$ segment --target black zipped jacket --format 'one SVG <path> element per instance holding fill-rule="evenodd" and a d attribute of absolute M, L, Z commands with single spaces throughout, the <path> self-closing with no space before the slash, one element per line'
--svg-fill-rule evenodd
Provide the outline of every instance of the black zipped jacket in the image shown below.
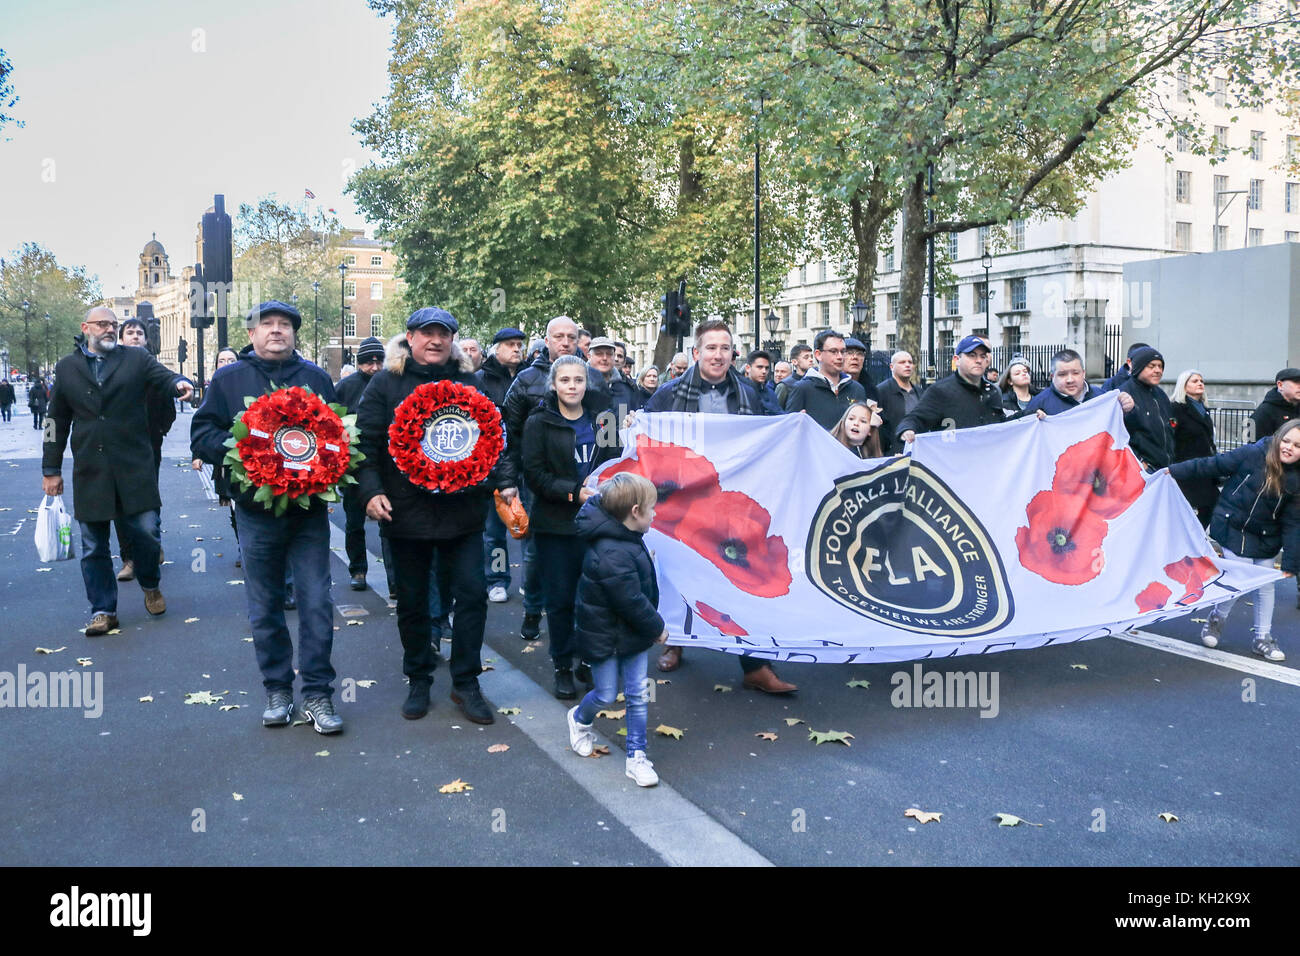
<path fill-rule="evenodd" d="M 1215 507 L 1208 531 L 1214 539 L 1237 555 L 1249 558 L 1269 558 L 1283 551 L 1282 570 L 1294 573 L 1300 571 L 1300 464 L 1283 466 L 1284 486 L 1281 496 L 1265 492 L 1265 459 L 1271 441 L 1270 437 L 1226 453 L 1177 463 L 1169 467 L 1170 475 L 1179 480 L 1191 478 L 1227 478 Z"/>
<path fill-rule="evenodd" d="M 563 535 L 576 535 L 574 519 L 580 507 L 579 496 L 582 485 L 575 459 L 575 431 L 559 412 L 556 392 L 548 392 L 541 404 L 530 415 L 523 429 L 522 474 L 534 497 L 530 518 L 530 532 Z M 607 394 L 589 389 L 583 396 L 583 409 L 592 417 L 597 439 L 590 470 L 595 471 L 603 463 L 619 456 L 623 450 L 618 444 L 618 424 Z M 610 436 L 610 441 L 602 443 L 602 436 Z"/>
<path fill-rule="evenodd" d="M 623 657 L 642 652 L 652 646 L 664 629 L 664 621 L 657 609 L 659 594 L 652 558 L 644 542 L 644 535 L 629 529 L 603 509 L 598 494 L 585 502 L 576 519 L 577 533 L 588 542 L 575 603 L 575 636 L 585 661 L 598 662 L 615 655 Z"/>

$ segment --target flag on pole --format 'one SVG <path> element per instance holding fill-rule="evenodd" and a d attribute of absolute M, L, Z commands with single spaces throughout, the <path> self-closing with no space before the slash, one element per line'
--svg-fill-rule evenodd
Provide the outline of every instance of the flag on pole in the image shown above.
<path fill-rule="evenodd" d="M 315 199 L 316 197 L 314 193 L 309 189 L 305 189 L 305 199 Z"/>
<path fill-rule="evenodd" d="M 1117 396 L 1107 395 L 1062 415 L 917 436 L 911 455 L 862 461 L 805 415 L 758 418 L 682 413 L 640 414 L 625 435 L 626 455 L 587 480 L 590 486 L 622 469 L 647 475 L 661 491 L 654 523 L 645 543 L 655 552 L 660 603 L 673 645 L 696 645 L 773 660 L 890 662 L 1037 647 L 1107 636 L 1182 615 L 1276 581 L 1280 573 L 1216 555 L 1184 497 L 1167 471 L 1147 476 L 1130 450 Z"/>

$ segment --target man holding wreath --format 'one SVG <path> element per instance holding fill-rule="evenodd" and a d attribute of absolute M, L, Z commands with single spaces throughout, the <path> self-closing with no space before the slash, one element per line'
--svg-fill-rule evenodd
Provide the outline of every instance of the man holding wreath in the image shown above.
<path fill-rule="evenodd" d="M 328 514 L 326 503 L 315 497 L 306 509 L 295 505 L 276 513 L 259 489 L 249 487 L 234 497 L 253 642 L 268 698 L 263 726 L 289 726 L 293 715 L 293 648 L 284 612 L 286 564 L 292 569 L 299 617 L 298 670 L 302 679 L 303 711 L 319 734 L 339 733 L 344 727 L 332 704 L 332 683 L 336 675 L 331 663 L 333 631 Z M 273 389 L 304 386 L 327 404 L 337 401 L 329 374 L 295 352 L 295 339 L 302 320 L 296 308 L 277 300 L 256 305 L 244 319 L 251 343 L 238 354 L 238 361 L 218 369 L 209 383 L 203 404 L 195 413 L 191 429 L 191 455 L 219 467 L 226 455 L 236 416 L 245 411 L 246 399 L 256 399 Z"/>
<path fill-rule="evenodd" d="M 434 557 L 451 571 L 451 597 L 455 605 L 450 662 L 453 700 L 468 719 L 481 725 L 495 722 L 492 709 L 482 696 L 478 682 L 488 597 L 481 545 L 489 497 L 496 488 L 508 502 L 517 494 L 514 468 L 502 450 L 504 438 L 499 411 L 476 384 L 472 364 L 453 341 L 459 323 L 447 310 L 422 307 L 409 316 L 405 340 L 392 345 L 386 367 L 374 375 L 366 389 L 357 415 L 364 457 L 357 475 L 367 515 L 377 520 L 394 557 L 398 627 L 404 650 L 403 670 L 411 686 L 401 714 L 411 720 L 427 715 L 435 662 L 428 602 L 429 572 Z"/>

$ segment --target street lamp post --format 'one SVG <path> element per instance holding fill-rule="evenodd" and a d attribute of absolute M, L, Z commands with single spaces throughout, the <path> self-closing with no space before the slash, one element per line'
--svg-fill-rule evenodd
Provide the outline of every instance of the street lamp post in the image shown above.
<path fill-rule="evenodd" d="M 852 335 L 865 345 L 865 367 L 869 376 L 871 365 L 871 338 L 870 307 L 858 298 L 850 308 L 852 316 Z"/>
<path fill-rule="evenodd" d="M 7 348 L 0 349 L 0 369 L 3 373 L 0 377 L 0 379 L 8 380 L 10 372 L 9 361 L 9 352 Z"/>
<path fill-rule="evenodd" d="M 773 360 L 773 366 L 778 361 L 782 359 L 782 343 L 775 339 L 775 336 L 781 321 L 779 317 L 770 309 L 769 310 L 763 321 L 771 338 L 763 344 L 766 349 L 777 353 Z"/>
<path fill-rule="evenodd" d="M 991 333 L 991 299 L 995 293 L 990 288 L 990 272 L 992 264 L 992 255 L 986 251 L 982 254 L 981 265 L 986 274 L 984 290 L 985 296 L 986 332 Z"/>
<path fill-rule="evenodd" d="M 296 292 L 292 292 L 290 298 L 290 302 L 296 311 L 297 310 L 298 296 Z M 301 344 L 297 341 L 297 337 L 295 333 L 295 348 Z"/>
<path fill-rule="evenodd" d="M 25 369 L 29 382 L 32 376 L 32 368 L 30 342 L 29 335 L 30 305 L 30 301 L 24 298 L 22 305 L 24 316 L 24 345 Z"/>
<path fill-rule="evenodd" d="M 341 375 L 344 362 L 345 334 L 345 275 L 347 267 L 346 261 L 339 263 L 338 269 L 340 276 L 340 365 L 339 369 Z"/>
<path fill-rule="evenodd" d="M 320 281 L 313 281 L 312 286 L 314 294 L 313 348 L 313 359 L 318 365 L 320 360 L 319 351 L 319 299 Z"/>
<path fill-rule="evenodd" d="M 45 365 L 47 372 L 51 368 L 50 339 L 50 334 L 52 322 L 50 314 L 47 310 L 44 314 L 45 326 Z"/>
<path fill-rule="evenodd" d="M 758 109 L 755 120 L 754 179 L 754 289 L 753 312 L 755 343 L 758 347 L 760 317 L 761 313 L 760 272 L 760 239 L 761 223 L 760 192 L 761 179 L 760 168 L 761 123 L 763 112 L 764 93 L 760 91 L 758 98 Z"/>

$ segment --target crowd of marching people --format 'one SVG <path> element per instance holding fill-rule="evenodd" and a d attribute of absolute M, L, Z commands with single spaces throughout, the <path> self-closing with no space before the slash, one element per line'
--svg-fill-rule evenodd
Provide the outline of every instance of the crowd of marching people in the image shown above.
<path fill-rule="evenodd" d="M 1300 369 L 1284 368 L 1252 417 L 1258 438 L 1220 455 L 1201 373 L 1183 369 L 1167 395 L 1165 359 L 1156 348 L 1135 343 L 1120 371 L 1102 385 L 1088 384 L 1080 354 L 1063 348 L 1050 361 L 1050 382 L 1038 390 L 1028 362 L 1016 357 L 996 376 L 988 342 L 972 334 L 956 344 L 952 373 L 926 386 L 906 350 L 891 355 L 887 380 L 872 381 L 863 342 L 829 329 L 783 356 L 758 349 L 741 356 L 727 323 L 711 319 L 697 326 L 689 351 L 636 372 L 623 342 L 589 333 L 567 316 L 554 317 L 536 342 L 516 328 L 502 328 L 483 342 L 461 335 L 458 320 L 441 308 L 417 308 L 398 337 L 362 341 L 354 369 L 337 383 L 296 349 L 302 317 L 290 304 L 272 301 L 257 306 L 244 318 L 248 344 L 221 350 L 189 433 L 194 467 L 213 466 L 214 486 L 237 534 L 256 655 L 267 696 L 263 724 L 284 727 L 300 712 L 322 734 L 344 729 L 333 703 L 331 571 L 328 508 L 321 500 L 273 514 L 250 488 L 234 488 L 224 465 L 238 416 L 253 399 L 277 387 L 302 386 L 356 416 L 362 460 L 353 483 L 341 489 L 350 588 L 367 589 L 366 521 L 377 522 L 409 689 L 400 714 L 414 721 L 427 715 L 442 640 L 450 638 L 450 696 L 468 720 L 487 725 L 495 719 L 479 685 L 487 605 L 508 603 L 513 587 L 505 515 L 521 505 L 528 518 L 520 580 L 519 636 L 536 642 L 545 621 L 556 699 L 576 702 L 567 714 L 570 744 L 579 755 L 593 752 L 593 716 L 622 690 L 627 702 L 627 774 L 643 787 L 658 780 L 646 753 L 647 674 L 651 648 L 666 641 L 651 553 L 644 542 L 661 492 L 641 476 L 622 471 L 594 486 L 587 478 L 623 453 L 619 433 L 637 413 L 698 412 L 740 416 L 806 415 L 853 455 L 866 460 L 902 454 L 918 434 L 1061 414 L 1116 391 L 1133 452 L 1148 473 L 1168 469 L 1224 557 L 1300 571 Z M 74 509 L 85 542 L 81 564 L 91 615 L 88 638 L 118 627 L 118 581 L 138 580 L 150 615 L 162 614 L 159 470 L 162 437 L 175 419 L 175 398 L 189 398 L 193 386 L 149 355 L 138 319 L 122 323 L 102 306 L 87 313 L 78 349 L 58 362 L 45 414 L 43 490 L 61 495 L 63 455 L 70 440 L 74 455 Z M 419 485 L 394 461 L 387 438 L 398 408 L 419 386 L 440 381 L 476 390 L 500 411 L 506 444 L 484 481 L 455 492 L 434 494 Z M 1272 632 L 1273 586 L 1255 601 L 1252 650 L 1270 662 L 1286 659 Z M 766 660 L 738 654 L 744 687 L 773 695 L 797 691 Z M 1218 645 L 1232 601 L 1212 609 L 1201 635 L 1206 646 Z M 683 666 L 682 647 L 665 646 L 653 664 L 662 672 Z M 115 524 L 124 565 L 113 574 L 110 533 Z M 297 607 L 296 655 L 285 611 Z M 0 384 L 6 423 L 14 391 Z"/>

